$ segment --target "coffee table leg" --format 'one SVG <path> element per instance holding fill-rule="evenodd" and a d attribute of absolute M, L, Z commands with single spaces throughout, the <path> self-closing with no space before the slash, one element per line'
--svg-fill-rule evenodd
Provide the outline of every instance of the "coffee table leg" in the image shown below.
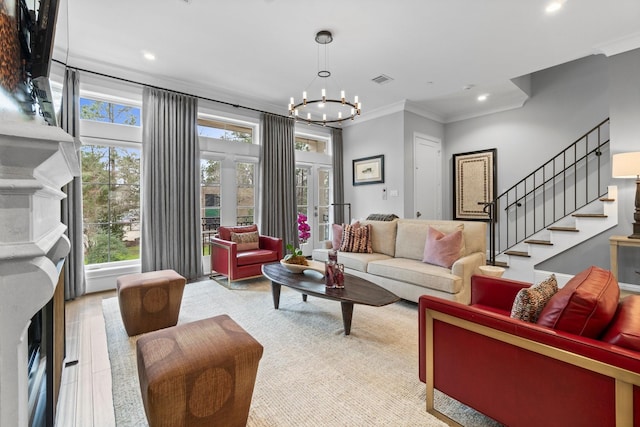
<path fill-rule="evenodd" d="M 279 308 L 279 301 L 280 297 L 281 285 L 278 283 L 272 281 L 271 284 L 272 290 L 272 294 L 274 306 L 275 310 Z"/>
<path fill-rule="evenodd" d="M 307 294 L 302 294 L 302 298 L 303 302 L 306 302 L 307 300 Z"/>
<path fill-rule="evenodd" d="M 349 335 L 350 333 L 352 319 L 354 304 L 349 302 L 341 302 L 344 329 L 345 331 L 345 335 Z"/>

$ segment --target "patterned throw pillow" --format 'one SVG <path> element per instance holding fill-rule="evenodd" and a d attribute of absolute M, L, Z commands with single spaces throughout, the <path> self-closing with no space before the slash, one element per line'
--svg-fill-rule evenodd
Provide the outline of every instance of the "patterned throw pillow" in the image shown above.
<path fill-rule="evenodd" d="M 524 288 L 519 291 L 516 296 L 512 308 L 511 317 L 517 319 L 532 323 L 536 323 L 540 314 L 545 306 L 548 302 L 558 290 L 557 280 L 553 273 L 549 278 L 535 285 L 528 288 Z"/>
<path fill-rule="evenodd" d="M 243 251 L 255 249 L 259 249 L 259 235 L 257 231 L 252 232 L 238 233 L 232 232 L 230 233 L 231 241 L 237 243 L 237 251 Z"/>
<path fill-rule="evenodd" d="M 344 225 L 343 232 L 342 243 L 341 241 L 340 251 L 344 252 L 367 253 L 372 253 L 371 238 L 370 240 L 371 231 L 371 227 L 369 224 L 365 225 L 360 224 L 358 225 Z"/>

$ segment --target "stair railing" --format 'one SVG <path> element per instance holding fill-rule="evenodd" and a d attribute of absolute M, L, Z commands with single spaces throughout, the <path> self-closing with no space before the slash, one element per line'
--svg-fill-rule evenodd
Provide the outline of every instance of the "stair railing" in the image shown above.
<path fill-rule="evenodd" d="M 489 214 L 489 263 L 494 266 L 496 257 L 554 223 L 562 220 L 583 207 L 606 194 L 610 168 L 608 152 L 609 148 L 609 119 L 607 118 L 562 151 L 490 202 L 485 204 L 484 210 Z"/>

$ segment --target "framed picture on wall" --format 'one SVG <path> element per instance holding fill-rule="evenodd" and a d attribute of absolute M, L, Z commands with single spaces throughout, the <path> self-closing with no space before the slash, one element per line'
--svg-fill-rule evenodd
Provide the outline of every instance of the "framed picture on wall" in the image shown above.
<path fill-rule="evenodd" d="M 384 155 L 377 155 L 353 160 L 353 186 L 370 184 L 384 183 Z"/>
<path fill-rule="evenodd" d="M 453 154 L 453 217 L 457 220 L 471 220 L 490 221 L 489 213 L 484 210 L 485 204 L 492 201 L 497 193 L 496 170 L 496 163 L 497 149 L 492 149 L 457 154 Z"/>

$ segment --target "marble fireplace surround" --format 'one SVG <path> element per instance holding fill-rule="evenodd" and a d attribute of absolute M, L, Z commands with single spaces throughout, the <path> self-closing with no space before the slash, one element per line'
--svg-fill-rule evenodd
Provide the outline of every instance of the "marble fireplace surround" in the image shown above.
<path fill-rule="evenodd" d="M 28 416 L 27 332 L 30 320 L 53 296 L 59 276 L 56 264 L 69 253 L 70 244 L 65 234 L 66 227 L 60 222 L 60 201 L 66 196 L 60 189 L 80 172 L 73 138 L 61 129 L 36 122 L 7 118 L 0 114 L 0 426 L 27 427 Z"/>

